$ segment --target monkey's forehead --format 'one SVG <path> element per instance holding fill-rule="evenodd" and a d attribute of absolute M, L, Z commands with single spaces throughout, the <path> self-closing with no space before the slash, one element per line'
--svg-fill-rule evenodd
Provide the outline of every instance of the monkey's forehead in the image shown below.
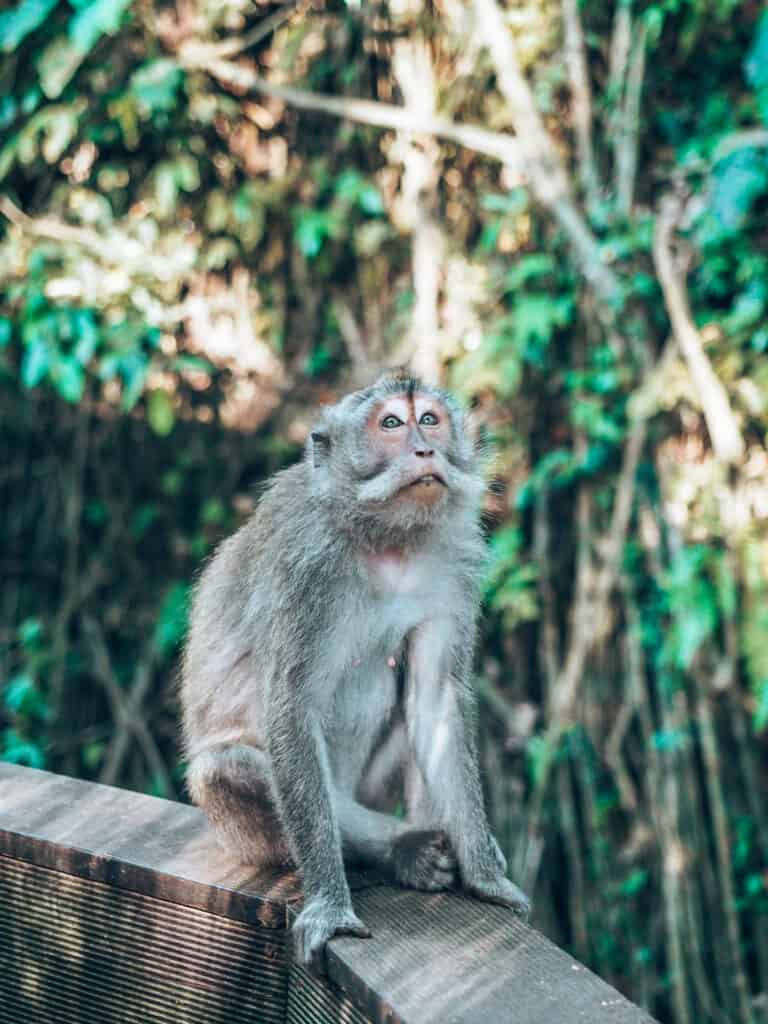
<path fill-rule="evenodd" d="M 361 418 L 365 417 L 370 409 L 379 402 L 394 397 L 414 398 L 418 395 L 436 400 L 442 403 L 455 415 L 461 415 L 462 409 L 456 398 L 449 392 L 437 386 L 429 384 L 415 377 L 394 377 L 381 380 L 371 386 L 352 393 L 344 398 L 335 408 L 346 412 L 359 411 Z"/>

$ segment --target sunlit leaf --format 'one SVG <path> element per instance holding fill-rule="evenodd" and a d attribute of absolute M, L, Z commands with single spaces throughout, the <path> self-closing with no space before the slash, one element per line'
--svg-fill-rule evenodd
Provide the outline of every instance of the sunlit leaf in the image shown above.
<path fill-rule="evenodd" d="M 115 33 L 119 27 L 124 13 L 130 4 L 130 0 L 90 0 L 90 2 L 79 4 L 77 14 L 70 20 L 69 33 L 71 41 L 82 54 L 88 54 L 103 33 Z"/>
<path fill-rule="evenodd" d="M 16 49 L 23 39 L 41 25 L 56 5 L 57 0 L 26 0 L 11 10 L 0 13 L 0 50 L 9 53 Z"/>
<path fill-rule="evenodd" d="M 177 62 L 169 58 L 161 58 L 149 62 L 138 68 L 131 77 L 129 89 L 136 102 L 140 113 L 146 118 L 159 110 L 168 111 L 175 109 L 177 92 L 184 79 L 184 72 Z"/>
<path fill-rule="evenodd" d="M 3 696 L 3 702 L 6 708 L 13 714 L 27 716 L 45 720 L 48 715 L 48 707 L 43 695 L 37 687 L 34 678 L 27 673 L 23 672 L 10 679 L 4 687 Z"/>
<path fill-rule="evenodd" d="M 171 395 L 163 389 L 157 389 L 150 392 L 147 399 L 147 419 L 154 432 L 161 436 L 167 436 L 173 429 L 175 422 L 175 414 L 173 402 Z"/>
<path fill-rule="evenodd" d="M 83 368 L 79 361 L 72 356 L 64 356 L 56 360 L 53 364 L 51 374 L 54 385 L 59 394 L 68 402 L 75 403 L 81 399 L 84 392 L 85 382 L 85 376 Z"/>
<path fill-rule="evenodd" d="M 51 361 L 51 352 L 48 344 L 42 337 L 34 337 L 25 347 L 21 369 L 21 380 L 25 387 L 32 388 L 38 385 L 45 377 L 48 372 Z"/>
<path fill-rule="evenodd" d="M 57 99 L 78 69 L 84 58 L 84 53 L 80 50 L 65 36 L 58 36 L 42 52 L 36 61 L 41 86 L 44 93 L 49 99 Z"/>

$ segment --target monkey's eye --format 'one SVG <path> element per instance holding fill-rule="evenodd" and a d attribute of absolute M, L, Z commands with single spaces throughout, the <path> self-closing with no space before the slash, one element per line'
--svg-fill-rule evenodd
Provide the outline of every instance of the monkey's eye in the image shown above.
<path fill-rule="evenodd" d="M 389 414 L 383 418 L 380 425 L 385 429 L 393 429 L 401 426 L 403 421 L 393 414 Z"/>
<path fill-rule="evenodd" d="M 439 422 L 437 415 L 432 412 L 426 412 L 421 416 L 419 421 L 420 425 L 433 426 L 437 425 Z"/>

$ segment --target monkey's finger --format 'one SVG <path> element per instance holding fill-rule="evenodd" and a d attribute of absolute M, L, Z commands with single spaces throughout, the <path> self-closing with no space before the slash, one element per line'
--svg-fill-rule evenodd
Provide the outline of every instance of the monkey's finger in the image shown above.
<path fill-rule="evenodd" d="M 431 878 L 426 879 L 422 887 L 426 891 L 443 891 L 454 887 L 457 882 L 457 877 L 455 872 L 451 871 L 435 871 Z"/>
<path fill-rule="evenodd" d="M 372 931 L 366 926 L 361 924 L 360 926 L 356 926 L 346 925 L 338 927 L 334 932 L 334 936 L 349 936 L 361 938 L 372 938 Z"/>

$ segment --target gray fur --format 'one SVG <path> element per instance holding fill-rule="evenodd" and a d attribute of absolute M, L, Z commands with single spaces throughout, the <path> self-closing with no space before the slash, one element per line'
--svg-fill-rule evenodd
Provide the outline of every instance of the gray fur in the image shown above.
<path fill-rule="evenodd" d="M 326 940 L 338 933 L 368 934 L 352 909 L 343 861 L 374 863 L 402 884 L 428 889 L 450 887 L 457 873 L 465 888 L 477 896 L 527 912 L 525 895 L 503 876 L 507 866 L 486 824 L 474 743 L 474 707 L 470 678 L 484 546 L 479 520 L 483 490 L 482 472 L 460 408 L 450 394 L 409 379 L 389 377 L 323 411 L 311 434 L 303 461 L 272 478 L 252 518 L 217 550 L 197 585 L 183 667 L 182 697 L 189 793 L 206 811 L 222 842 L 246 862 L 299 864 L 306 901 L 294 927 L 295 953 L 304 963 L 319 957 Z M 449 411 L 452 437 L 433 456 L 446 485 L 433 506 L 393 500 L 409 472 L 406 455 L 378 465 L 370 450 L 366 424 L 372 409 L 383 397 L 411 391 L 435 395 Z M 379 812 L 359 802 L 374 771 L 374 749 L 386 749 L 389 760 L 399 762 L 406 785 L 407 821 Z M 401 552 L 392 566 L 385 552 Z"/>

